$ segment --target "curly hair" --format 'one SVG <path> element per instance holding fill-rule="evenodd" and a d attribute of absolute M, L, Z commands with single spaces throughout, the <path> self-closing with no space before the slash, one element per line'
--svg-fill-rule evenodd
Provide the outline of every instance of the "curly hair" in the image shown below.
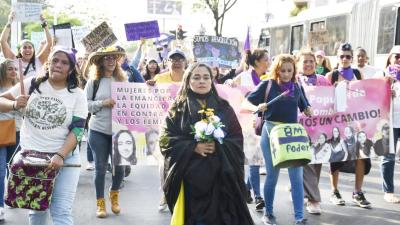
<path fill-rule="evenodd" d="M 286 54 L 281 54 L 277 56 L 276 56 L 273 62 L 270 74 L 270 77 L 274 80 L 278 82 L 280 81 L 279 75 L 280 71 L 281 68 L 284 63 L 291 63 L 293 66 L 293 75 L 291 79 L 291 81 L 296 82 L 296 76 L 297 72 L 296 67 L 296 63 L 295 59 L 292 55 Z"/>

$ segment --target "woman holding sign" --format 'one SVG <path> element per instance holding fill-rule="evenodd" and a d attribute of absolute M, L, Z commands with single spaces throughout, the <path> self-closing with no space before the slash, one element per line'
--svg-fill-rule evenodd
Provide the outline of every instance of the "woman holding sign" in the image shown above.
<path fill-rule="evenodd" d="M 5 28 L 3 30 L 0 37 L 1 48 L 5 58 L 12 59 L 17 59 L 22 65 L 22 72 L 25 78 L 32 76 L 36 76 L 42 73 L 42 65 L 44 65 L 48 57 L 53 44 L 53 41 L 48 28 L 47 23 L 44 18 L 40 15 L 41 25 L 45 32 L 46 38 L 46 43 L 44 47 L 36 54 L 34 46 L 32 42 L 28 40 L 22 40 L 19 45 L 19 49 L 17 54 L 14 53 L 7 42 L 11 29 L 11 25 L 14 20 L 15 13 L 11 12 L 8 18 L 8 21 Z"/>
<path fill-rule="evenodd" d="M 111 123 L 112 109 L 116 103 L 111 97 L 111 81 L 126 81 L 127 79 L 125 74 L 118 63 L 118 59 L 126 54 L 115 47 L 109 47 L 100 49 L 89 56 L 89 64 L 93 66 L 90 68 L 91 76 L 87 83 L 85 90 L 87 97 L 89 110 L 92 114 L 89 124 L 89 130 L 88 143 L 92 149 L 95 162 L 95 183 L 97 203 L 97 207 L 96 216 L 104 219 L 107 215 L 104 196 L 105 178 L 106 170 L 109 157 L 112 153 L 112 128 Z M 124 176 L 123 166 L 115 165 L 112 176 L 112 185 L 110 189 L 109 196 L 111 203 L 111 209 L 114 214 L 119 214 L 121 210 L 118 201 L 119 192 L 120 186 Z"/>
<path fill-rule="evenodd" d="M 321 214 L 321 209 L 320 204 L 321 200 L 320 191 L 318 186 L 322 167 L 322 162 L 328 162 L 329 158 L 325 161 L 324 161 L 320 160 L 320 155 L 325 151 L 321 151 L 320 154 L 314 153 L 315 156 L 319 156 L 317 161 L 318 163 L 310 164 L 304 166 L 303 182 L 304 184 L 304 196 L 307 200 L 306 209 L 311 214 Z M 330 83 L 326 80 L 324 76 L 316 73 L 316 68 L 317 62 L 316 56 L 310 51 L 306 50 L 302 50 L 298 55 L 298 66 L 299 70 L 298 79 L 299 83 L 303 86 L 330 86 Z M 325 137 L 324 142 L 326 141 L 326 134 Z M 325 156 L 329 157 L 327 153 Z M 322 158 L 324 160 L 327 158 Z"/>
<path fill-rule="evenodd" d="M 275 58 L 271 71 L 271 79 L 262 81 L 252 93 L 246 99 L 252 104 L 247 107 L 250 110 L 263 112 L 265 121 L 261 136 L 261 146 L 265 161 L 267 173 L 267 177 L 264 184 L 265 209 L 263 219 L 264 224 L 276 224 L 276 219 L 273 213 L 273 205 L 275 194 L 275 190 L 277 183 L 280 169 L 273 166 L 271 149 L 269 139 L 269 132 L 276 122 L 285 123 L 297 123 L 298 119 L 298 109 L 308 116 L 311 116 L 312 112 L 311 108 L 304 96 L 302 91 L 296 80 L 296 68 L 294 59 L 291 55 L 282 54 Z M 304 218 L 303 201 L 304 192 L 303 185 L 303 167 L 292 167 L 288 169 L 291 185 L 294 210 L 295 224 L 307 224 Z M 267 102 L 285 92 L 288 92 L 287 96 L 281 98 L 267 108 Z M 270 91 L 266 100 L 265 98 L 267 87 L 269 82 L 271 82 Z"/>

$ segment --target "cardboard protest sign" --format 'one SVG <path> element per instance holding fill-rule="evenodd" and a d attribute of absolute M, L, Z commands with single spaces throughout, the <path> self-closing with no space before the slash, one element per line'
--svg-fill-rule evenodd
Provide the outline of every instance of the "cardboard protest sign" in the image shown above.
<path fill-rule="evenodd" d="M 40 15 L 42 12 L 43 5 L 40 0 L 24 1 L 19 0 L 16 4 L 12 6 L 12 8 L 15 13 L 15 20 L 21 22 L 29 22 L 40 21 Z"/>
<path fill-rule="evenodd" d="M 359 158 L 368 158 L 372 155 L 380 155 L 384 152 L 394 152 L 393 145 L 389 144 L 390 124 L 389 110 L 390 108 L 390 86 L 389 82 L 382 79 L 368 79 L 370 80 L 353 81 L 348 84 L 347 89 L 347 104 L 348 106 L 344 112 L 337 112 L 334 107 L 335 102 L 334 87 L 332 86 L 304 87 L 309 101 L 313 108 L 313 117 L 300 116 L 299 121 L 306 129 L 310 137 L 313 144 L 313 158 L 312 163 L 322 163 L 340 161 L 353 160 Z M 384 147 L 382 143 L 388 144 Z"/>
<path fill-rule="evenodd" d="M 319 31 L 310 31 L 308 34 L 308 45 L 311 47 L 319 46 L 321 45 L 325 45 L 329 43 L 329 38 L 330 38 L 327 30 L 323 30 Z"/>
<path fill-rule="evenodd" d="M 128 41 L 139 40 L 142 38 L 146 39 L 151 38 L 160 37 L 160 33 L 157 19 L 153 21 L 150 21 L 134 23 L 125 24 L 125 28 L 126 36 Z"/>
<path fill-rule="evenodd" d="M 70 28 L 72 29 L 72 33 L 73 41 L 75 47 L 78 51 L 80 50 L 84 51 L 84 47 L 81 41 L 90 31 L 91 30 L 87 27 L 83 26 L 77 26 Z"/>
<path fill-rule="evenodd" d="M 235 67 L 239 63 L 239 59 L 240 55 L 238 49 L 239 43 L 236 38 L 230 38 L 213 36 L 203 35 L 195 35 L 193 41 L 193 52 L 195 57 L 198 62 L 206 63 L 213 67 L 223 67 L 228 68 Z"/>
<path fill-rule="evenodd" d="M 57 45 L 73 48 L 71 47 L 74 47 L 73 41 L 71 28 L 71 24 L 69 23 L 65 23 L 63 24 L 58 24 L 53 26 L 53 32 L 55 39 L 56 46 Z"/>
<path fill-rule="evenodd" d="M 103 22 L 97 27 L 82 39 L 81 43 L 82 42 L 87 52 L 91 52 L 95 51 L 100 48 L 109 46 L 113 44 L 117 41 L 117 39 L 111 28 L 108 26 L 106 22 Z"/>

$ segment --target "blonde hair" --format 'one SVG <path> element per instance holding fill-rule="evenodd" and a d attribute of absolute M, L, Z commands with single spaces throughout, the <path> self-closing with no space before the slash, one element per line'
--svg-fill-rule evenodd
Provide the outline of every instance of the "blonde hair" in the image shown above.
<path fill-rule="evenodd" d="M 281 68 L 284 63 L 291 63 L 293 66 L 294 71 L 292 76 L 291 81 L 296 82 L 296 73 L 297 75 L 296 67 L 296 63 L 295 59 L 292 55 L 286 54 L 281 54 L 277 56 L 276 56 L 273 62 L 272 67 L 270 74 L 271 79 L 272 79 L 279 82 L 279 73 Z"/>
<path fill-rule="evenodd" d="M 104 76 L 104 68 L 102 64 L 103 60 L 99 60 L 97 61 L 91 65 L 89 75 L 90 78 L 94 80 L 98 80 L 102 77 Z M 113 75 L 112 75 L 115 80 L 121 82 L 121 81 L 125 81 L 127 80 L 127 76 L 125 72 L 121 69 L 119 62 L 118 64 L 118 59 L 115 60 L 117 60 L 115 70 L 114 68 Z"/>
<path fill-rule="evenodd" d="M 4 61 L 0 63 L 0 87 L 4 87 L 4 86 L 7 81 L 7 68 L 10 64 L 14 64 L 16 67 L 16 65 L 15 61 L 9 59 L 5 59 Z M 13 87 L 16 83 L 20 82 L 19 81 L 18 76 L 12 82 Z"/>

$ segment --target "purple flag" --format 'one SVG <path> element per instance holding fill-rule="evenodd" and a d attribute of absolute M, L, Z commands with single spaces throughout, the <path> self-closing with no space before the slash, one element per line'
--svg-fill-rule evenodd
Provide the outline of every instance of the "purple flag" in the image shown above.
<path fill-rule="evenodd" d="M 250 50 L 250 40 L 249 27 L 248 27 L 246 39 L 244 45 L 244 50 L 247 51 L 245 50 Z"/>

